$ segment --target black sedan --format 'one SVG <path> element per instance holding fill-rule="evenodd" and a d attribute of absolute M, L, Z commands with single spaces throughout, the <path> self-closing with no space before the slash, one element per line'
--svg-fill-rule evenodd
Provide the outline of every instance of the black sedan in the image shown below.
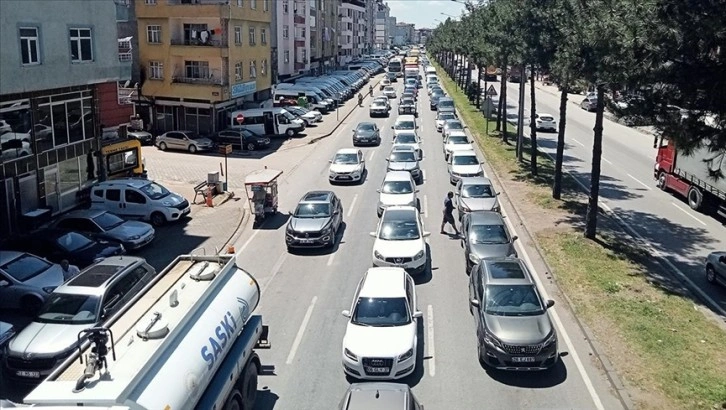
<path fill-rule="evenodd" d="M 221 131 L 214 137 L 212 138 L 215 143 L 219 145 L 224 145 L 231 144 L 234 149 L 251 151 L 268 148 L 270 144 L 270 138 L 261 135 L 246 129 L 240 129 L 229 129 Z"/>
<path fill-rule="evenodd" d="M 11 246 L 17 250 L 24 251 L 45 257 L 50 261 L 58 263 L 63 260 L 68 260 L 70 264 L 75 265 L 82 269 L 100 259 L 117 255 L 122 255 L 126 253 L 123 245 L 118 243 L 92 239 L 86 235 L 76 232 L 57 229 L 44 229 L 19 238 L 13 241 Z"/>
<path fill-rule="evenodd" d="M 353 145 L 356 146 L 364 144 L 379 145 L 381 141 L 380 130 L 376 124 L 372 122 L 360 122 L 357 126 L 353 131 Z"/>

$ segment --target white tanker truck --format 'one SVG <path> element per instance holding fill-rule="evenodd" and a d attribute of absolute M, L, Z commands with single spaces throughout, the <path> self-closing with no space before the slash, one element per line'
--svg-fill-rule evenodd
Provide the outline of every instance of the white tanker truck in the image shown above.
<path fill-rule="evenodd" d="M 184 255 L 178 257 L 148 285 L 134 303 L 107 328 L 86 329 L 78 335 L 83 342 L 78 352 L 71 356 L 17 406 L 31 405 L 34 410 L 70 408 L 127 410 L 148 409 L 160 410 L 197 409 L 252 410 L 257 392 L 257 379 L 261 364 L 254 347 L 269 347 L 261 317 L 251 315 L 259 303 L 260 290 L 257 282 L 250 274 L 236 266 L 234 255 L 206 256 Z"/>

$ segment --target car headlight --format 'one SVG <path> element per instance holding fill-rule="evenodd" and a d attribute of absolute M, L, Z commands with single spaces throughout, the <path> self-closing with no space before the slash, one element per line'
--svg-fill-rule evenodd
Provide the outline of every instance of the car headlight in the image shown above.
<path fill-rule="evenodd" d="M 47 293 L 49 294 L 53 292 L 56 287 L 54 286 L 50 286 L 46 287 L 43 287 L 42 290 Z"/>
<path fill-rule="evenodd" d="M 500 212 L 501 209 L 499 204 L 496 204 L 490 209 L 495 212 Z"/>
<path fill-rule="evenodd" d="M 484 174 L 483 170 L 479 170 L 476 174 L 476 176 L 480 177 L 484 176 Z"/>
<path fill-rule="evenodd" d="M 543 343 L 543 347 L 546 347 L 557 341 L 557 337 L 555 331 L 553 330 L 551 334 L 547 337 Z"/>
<path fill-rule="evenodd" d="M 501 341 L 493 334 L 487 329 L 486 328 L 485 333 L 484 340 L 487 344 L 492 345 L 497 347 L 501 347 L 502 345 Z"/>
<path fill-rule="evenodd" d="M 332 231 L 330 227 L 323 229 L 321 232 L 322 235 L 329 235 Z"/>
<path fill-rule="evenodd" d="M 401 355 L 399 356 L 398 361 L 398 362 L 402 362 L 412 357 L 414 353 L 413 348 L 411 348 Z"/>
<path fill-rule="evenodd" d="M 333 171 L 329 171 L 329 175 L 330 177 L 334 177 L 337 176 L 337 173 Z"/>
<path fill-rule="evenodd" d="M 417 202 L 415 199 L 413 200 L 407 204 L 407 206 L 416 207 L 417 203 Z"/>
<path fill-rule="evenodd" d="M 424 257 L 425 257 L 425 252 L 422 250 L 421 250 L 414 256 L 414 260 L 418 260 Z"/>
<path fill-rule="evenodd" d="M 294 230 L 293 230 L 291 225 L 287 225 L 286 231 L 289 235 L 290 234 L 294 233 Z"/>
<path fill-rule="evenodd" d="M 474 254 L 469 254 L 469 259 L 471 262 L 475 264 L 480 262 L 480 258 Z"/>
<path fill-rule="evenodd" d="M 133 235 L 129 237 L 129 240 L 136 240 L 140 238 L 140 235 Z"/>
<path fill-rule="evenodd" d="M 379 260 L 383 260 L 385 259 L 383 255 L 379 252 L 376 249 L 374 252 L 374 257 Z"/>
<path fill-rule="evenodd" d="M 471 212 L 471 209 L 465 205 L 460 205 L 460 207 L 461 211 L 466 212 Z"/>
<path fill-rule="evenodd" d="M 358 360 L 357 356 L 352 352 L 349 349 L 345 348 L 344 351 L 345 356 L 352 360 L 357 362 Z"/>
<path fill-rule="evenodd" d="M 163 200 L 162 205 L 166 207 L 170 207 L 174 205 L 169 201 L 164 201 Z"/>

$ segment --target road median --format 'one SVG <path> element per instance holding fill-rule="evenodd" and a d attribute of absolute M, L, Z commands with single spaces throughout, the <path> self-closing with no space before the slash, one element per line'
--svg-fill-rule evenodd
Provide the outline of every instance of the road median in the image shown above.
<path fill-rule="evenodd" d="M 552 159 L 540 151 L 537 177 L 530 175 L 528 162 L 519 163 L 516 159 L 513 134 L 512 145 L 502 143 L 501 138 L 485 135 L 487 121 L 438 65 L 436 66 L 443 84 L 455 102 L 459 112 L 485 156 L 506 196 L 510 197 L 536 246 L 586 334 L 594 338 L 590 345 L 601 358 L 600 366 L 607 372 L 626 407 L 631 407 L 631 398 L 635 408 L 670 409 L 695 408 L 712 409 L 726 407 L 726 351 L 719 342 L 725 338 L 723 329 L 689 291 L 675 281 L 638 240 L 629 236 L 614 218 L 601 212 L 600 233 L 596 240 L 586 240 L 582 234 L 587 195 L 583 191 L 581 183 L 569 174 L 563 174 L 563 193 L 561 201 L 553 199 L 551 194 L 554 166 Z M 529 139 L 525 139 L 525 157 L 529 157 Z M 622 392 L 620 378 L 624 381 L 628 393 Z"/>

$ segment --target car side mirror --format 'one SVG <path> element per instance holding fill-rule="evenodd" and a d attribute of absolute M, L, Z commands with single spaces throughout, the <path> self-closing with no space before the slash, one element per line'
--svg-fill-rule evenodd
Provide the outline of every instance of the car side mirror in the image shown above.
<path fill-rule="evenodd" d="M 381 189 L 376 189 L 376 192 L 379 193 L 381 192 Z"/>
<path fill-rule="evenodd" d="M 498 196 L 502 193 L 500 192 L 498 192 L 497 191 L 496 196 Z"/>
<path fill-rule="evenodd" d="M 331 163 L 334 161 L 330 160 L 327 162 Z"/>
<path fill-rule="evenodd" d="M 291 216 L 293 215 L 293 212 L 292 211 L 288 211 L 287 214 Z"/>
<path fill-rule="evenodd" d="M 480 307 L 480 303 L 479 300 L 475 299 L 470 299 L 470 303 L 471 305 L 476 307 Z"/>
<path fill-rule="evenodd" d="M 554 306 L 555 305 L 555 301 L 553 300 L 547 300 L 546 304 L 546 308 L 548 309 Z"/>
<path fill-rule="evenodd" d="M 351 317 L 351 314 L 349 310 L 343 310 L 341 313 L 344 317 L 349 318 Z"/>
<path fill-rule="evenodd" d="M 428 237 L 432 234 L 429 232 L 423 232 L 423 237 L 426 238 L 424 237 Z"/>
<path fill-rule="evenodd" d="M 338 215 L 339 213 L 338 209 L 337 211 L 336 209 L 333 213 L 334 215 Z"/>
<path fill-rule="evenodd" d="M 10 286 L 10 282 L 6 280 L 0 280 L 0 287 L 6 287 Z"/>
<path fill-rule="evenodd" d="M 393 126 L 391 126 L 391 129 L 395 129 L 395 127 Z"/>
<path fill-rule="evenodd" d="M 416 193 L 419 193 L 420 191 L 421 190 L 417 189 L 413 191 Z"/>
<path fill-rule="evenodd" d="M 518 235 L 517 237 L 516 235 L 512 237 L 512 241 L 514 241 L 518 240 Z"/>
<path fill-rule="evenodd" d="M 376 237 L 376 232 L 369 232 L 369 235 L 372 237 Z"/>
<path fill-rule="evenodd" d="M 413 317 L 414 319 L 421 318 L 423 317 L 423 313 L 420 311 L 416 311 L 413 313 Z"/>

